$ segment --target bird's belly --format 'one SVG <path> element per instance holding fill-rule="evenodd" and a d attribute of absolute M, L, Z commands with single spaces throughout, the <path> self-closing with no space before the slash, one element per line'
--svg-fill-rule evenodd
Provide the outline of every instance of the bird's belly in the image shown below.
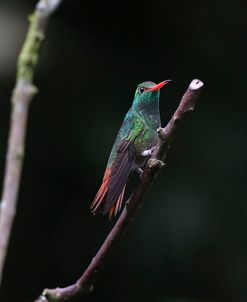
<path fill-rule="evenodd" d="M 158 139 L 158 135 L 157 131 L 152 129 L 147 129 L 149 130 L 146 130 L 141 138 L 140 144 L 139 152 L 137 153 L 141 154 L 144 151 L 149 149 L 156 145 Z"/>
<path fill-rule="evenodd" d="M 135 161 L 135 167 L 142 167 L 145 163 L 148 157 L 142 155 L 142 152 L 150 149 L 156 145 L 158 139 L 158 135 L 156 130 L 150 129 L 145 131 L 142 137 L 140 137 L 140 142 L 139 140 L 138 145 L 137 149 L 138 149 L 137 155 Z"/>

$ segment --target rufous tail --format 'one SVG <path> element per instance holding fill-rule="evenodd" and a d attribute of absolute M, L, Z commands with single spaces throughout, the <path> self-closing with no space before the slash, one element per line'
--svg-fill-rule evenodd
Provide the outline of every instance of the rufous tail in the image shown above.
<path fill-rule="evenodd" d="M 120 194 L 117 198 L 116 202 L 114 202 L 114 203 L 110 209 L 106 209 L 105 206 L 107 199 L 107 195 L 109 187 L 110 178 L 111 174 L 111 170 L 109 167 L 105 172 L 102 183 L 92 203 L 90 208 L 92 213 L 94 214 L 103 213 L 108 213 L 109 219 L 112 219 L 112 217 L 116 216 L 119 211 L 120 211 L 123 201 L 125 186 Z"/>

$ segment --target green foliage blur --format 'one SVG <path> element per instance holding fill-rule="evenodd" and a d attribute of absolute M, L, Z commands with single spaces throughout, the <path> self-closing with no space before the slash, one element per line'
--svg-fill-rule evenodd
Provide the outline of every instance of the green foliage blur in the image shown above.
<path fill-rule="evenodd" d="M 35 83 L 40 89 L 31 106 L 27 137 L 26 154 L 18 206 L 18 212 L 13 230 L 0 297 L 0 302 L 33 301 L 44 287 L 64 286 L 73 283 L 86 267 L 113 225 L 106 217 L 99 216 L 93 217 L 89 211 L 89 206 L 100 184 L 108 156 L 122 120 L 132 101 L 136 85 L 146 80 L 158 82 L 167 79 L 173 79 L 172 83 L 161 91 L 161 115 L 165 126 L 192 78 L 199 78 L 206 84 L 194 112 L 179 131 L 168 154 L 167 165 L 153 187 L 139 214 L 117 252 L 108 264 L 95 285 L 95 291 L 82 301 L 132 302 L 139 301 L 166 302 L 247 301 L 247 247 L 246 160 L 247 148 L 246 133 L 247 129 L 246 114 L 246 3 L 242 1 L 160 1 L 104 2 L 64 1 L 61 7 L 51 18 L 39 65 L 36 71 Z M 1 181 L 3 176 L 10 108 L 9 100 L 15 79 L 15 63 L 27 29 L 27 16 L 33 11 L 36 1 L 0 0 L 0 163 Z"/>

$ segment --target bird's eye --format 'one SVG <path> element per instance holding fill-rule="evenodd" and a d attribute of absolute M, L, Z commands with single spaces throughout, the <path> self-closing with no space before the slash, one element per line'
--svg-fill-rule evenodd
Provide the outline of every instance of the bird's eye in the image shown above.
<path fill-rule="evenodd" d="M 142 86 L 140 89 L 139 87 L 139 92 L 142 93 L 144 92 L 144 88 Z"/>

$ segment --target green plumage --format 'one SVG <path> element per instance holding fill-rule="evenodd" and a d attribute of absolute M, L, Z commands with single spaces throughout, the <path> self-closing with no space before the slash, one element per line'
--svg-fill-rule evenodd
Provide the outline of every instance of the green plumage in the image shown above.
<path fill-rule="evenodd" d="M 159 97 L 159 91 L 155 92 L 144 91 L 141 93 L 142 89 L 151 88 L 157 84 L 149 81 L 141 84 L 137 87 L 133 103 L 131 107 L 127 113 L 122 124 L 111 152 L 107 165 L 107 167 L 111 167 L 113 164 L 117 154 L 117 149 L 119 144 L 122 140 L 126 140 L 134 144 L 138 154 L 145 150 L 149 149 L 155 145 L 158 137 L 156 129 L 160 126 Z"/>
<path fill-rule="evenodd" d="M 156 144 L 158 138 L 157 129 L 160 125 L 159 98 L 159 90 L 169 81 L 165 81 L 158 84 L 151 82 L 145 82 L 139 85 L 136 90 L 133 103 L 125 117 L 116 139 L 109 157 L 103 180 L 100 188 L 91 206 L 91 210 L 94 214 L 99 213 L 105 214 L 109 212 L 109 216 L 116 215 L 120 209 L 122 204 L 125 188 L 132 171 L 136 170 L 140 173 L 146 161 L 151 154 L 151 150 Z"/>

